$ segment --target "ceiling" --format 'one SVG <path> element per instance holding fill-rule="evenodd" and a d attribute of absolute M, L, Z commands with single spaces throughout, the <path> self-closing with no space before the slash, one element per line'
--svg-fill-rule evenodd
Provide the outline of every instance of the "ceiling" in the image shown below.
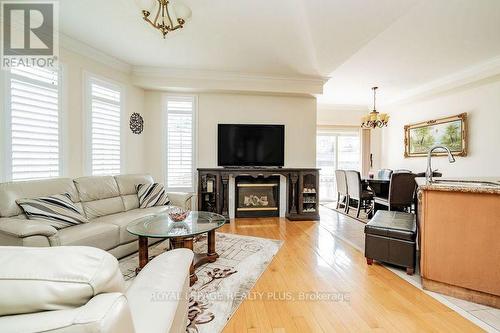
<path fill-rule="evenodd" d="M 500 0 L 259 0 L 245 1 L 223 0 L 182 0 L 193 10 L 193 16 L 183 30 L 171 34 L 164 40 L 159 33 L 145 23 L 134 0 L 60 0 L 60 27 L 64 34 L 134 66 L 150 66 L 174 69 L 202 70 L 269 75 L 289 75 L 295 77 L 332 77 L 325 86 L 324 94 L 318 97 L 320 104 L 370 104 L 371 85 L 379 85 L 382 99 L 392 98 L 405 91 L 500 55 Z"/>
<path fill-rule="evenodd" d="M 388 102 L 397 98 L 408 91 L 463 70 L 467 68 L 474 67 L 500 56 L 500 0 L 428 0 L 420 2 L 385 30 L 368 42 L 332 73 L 332 77 L 324 87 L 325 94 L 319 98 L 319 103 L 332 104 L 369 104 L 372 99 L 371 87 L 375 85 L 379 86 L 378 95 L 381 102 Z"/>

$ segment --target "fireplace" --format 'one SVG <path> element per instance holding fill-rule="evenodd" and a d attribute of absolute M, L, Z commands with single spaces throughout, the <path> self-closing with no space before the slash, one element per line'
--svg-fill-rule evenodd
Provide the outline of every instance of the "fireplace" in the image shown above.
<path fill-rule="evenodd" d="M 272 217 L 279 216 L 279 196 L 280 176 L 261 177 L 239 176 L 235 180 L 235 217 Z"/>

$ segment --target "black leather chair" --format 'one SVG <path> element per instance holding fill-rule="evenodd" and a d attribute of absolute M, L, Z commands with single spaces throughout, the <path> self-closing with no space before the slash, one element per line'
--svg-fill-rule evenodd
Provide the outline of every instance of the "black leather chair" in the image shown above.
<path fill-rule="evenodd" d="M 405 172 L 396 172 L 391 174 L 388 198 L 380 197 L 374 197 L 375 211 L 377 207 L 384 206 L 390 211 L 393 210 L 406 210 L 411 207 L 414 201 L 414 196 L 416 188 L 415 178 L 416 174 Z"/>

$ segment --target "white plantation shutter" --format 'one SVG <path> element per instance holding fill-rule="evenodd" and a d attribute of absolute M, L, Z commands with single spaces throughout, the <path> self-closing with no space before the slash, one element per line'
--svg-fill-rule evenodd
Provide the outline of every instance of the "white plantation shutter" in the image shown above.
<path fill-rule="evenodd" d="M 10 152 L 11 158 L 7 163 L 11 163 L 7 178 L 14 180 L 24 180 L 57 177 L 61 175 L 60 128 L 60 81 L 58 71 L 39 67 L 17 67 L 10 70 L 8 82 L 8 108 L 10 117 L 7 121 L 10 128 L 10 146 L 6 148 Z"/>
<path fill-rule="evenodd" d="M 90 79 L 90 99 L 91 115 L 90 119 L 91 131 L 90 135 L 91 139 L 90 147 L 91 173 L 93 175 L 110 175 L 119 174 L 121 170 L 121 93 L 119 87 L 98 80 Z"/>
<path fill-rule="evenodd" d="M 194 155 L 195 105 L 195 96 L 167 96 L 167 189 L 173 190 L 193 191 L 194 163 Z"/>

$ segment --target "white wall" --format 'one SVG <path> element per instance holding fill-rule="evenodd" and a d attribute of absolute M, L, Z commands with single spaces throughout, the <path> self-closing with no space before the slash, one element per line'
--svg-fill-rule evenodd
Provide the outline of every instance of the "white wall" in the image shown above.
<path fill-rule="evenodd" d="M 311 97 L 281 96 L 246 94 L 200 93 L 198 97 L 198 108 L 197 121 L 198 125 L 197 138 L 197 167 L 217 167 L 217 124 L 224 123 L 284 124 L 286 129 L 285 137 L 285 167 L 314 167 L 316 163 L 316 99 Z M 164 93 L 156 91 L 146 91 L 145 96 L 146 123 L 145 134 L 146 143 L 145 148 L 145 171 L 149 172 L 157 179 L 163 179 L 165 162 L 162 144 L 151 144 L 163 140 L 162 125 L 165 120 L 164 115 L 165 109 L 163 99 Z"/>
<path fill-rule="evenodd" d="M 423 101 L 388 108 L 383 112 L 389 112 L 391 116 L 389 127 L 383 131 L 383 152 L 382 163 L 384 167 L 395 169 L 402 168 L 411 170 L 415 172 L 423 172 L 426 168 L 426 158 L 420 157 L 404 158 L 404 125 L 467 112 L 469 120 L 469 151 L 467 157 L 457 157 L 455 164 L 449 164 L 445 157 L 433 157 L 433 168 L 438 168 L 446 176 L 454 177 L 467 176 L 476 176 L 480 177 L 493 176 L 500 176 L 500 131 L 497 126 L 500 122 L 500 81 L 497 81 L 436 97 Z"/>

